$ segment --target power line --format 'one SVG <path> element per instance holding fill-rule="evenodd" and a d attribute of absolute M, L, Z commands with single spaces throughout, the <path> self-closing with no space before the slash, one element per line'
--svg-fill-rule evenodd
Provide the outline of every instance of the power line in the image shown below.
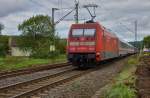
<path fill-rule="evenodd" d="M 48 10 L 51 10 L 51 8 L 47 7 L 46 8 L 43 4 L 39 3 L 37 2 L 39 1 L 30 0 L 32 3 L 37 5 L 43 8 L 43 7 Z M 73 9 L 75 7 L 71 7 L 63 8 L 62 6 L 62 2 L 60 3 L 61 7 L 59 8 L 58 6 L 59 10 L 64 10 Z M 59 3 L 58 2 L 58 4 L 59 4 Z"/>
<path fill-rule="evenodd" d="M 119 24 L 123 26 L 120 27 L 124 27 L 126 30 L 131 32 L 134 33 L 134 31 L 133 31 L 127 27 L 127 26 L 122 23 L 118 21 Z M 112 15 L 112 13 L 107 9 L 103 7 L 105 6 L 101 3 L 100 4 L 102 5 L 100 5 L 103 9 L 107 11 Z M 101 2 L 102 0 L 98 0 Z M 112 17 L 114 17 L 113 15 Z"/>
<path fill-rule="evenodd" d="M 42 4 L 37 2 L 38 1 L 30 0 L 32 3 L 37 5 L 43 8 L 44 7 L 46 8 L 44 9 L 51 10 L 51 8 L 46 7 Z"/>
<path fill-rule="evenodd" d="M 125 29 L 133 33 L 135 31 L 133 31 L 125 25 L 120 22 L 121 25 L 124 26 Z"/>

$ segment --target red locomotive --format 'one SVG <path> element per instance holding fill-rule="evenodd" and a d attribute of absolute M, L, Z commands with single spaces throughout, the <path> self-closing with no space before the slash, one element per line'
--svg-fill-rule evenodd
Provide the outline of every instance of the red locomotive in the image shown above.
<path fill-rule="evenodd" d="M 84 68 L 85 67 L 93 66 L 94 65 L 93 63 L 99 62 L 105 60 L 118 57 L 120 56 L 124 56 L 129 54 L 134 53 L 134 47 L 131 45 L 120 40 L 119 39 L 116 35 L 112 33 L 108 30 L 106 29 L 97 22 L 93 22 L 93 23 L 74 24 L 72 25 L 70 30 L 69 32 L 67 50 L 68 58 L 69 62 L 72 62 L 73 64 L 73 65 Z"/>

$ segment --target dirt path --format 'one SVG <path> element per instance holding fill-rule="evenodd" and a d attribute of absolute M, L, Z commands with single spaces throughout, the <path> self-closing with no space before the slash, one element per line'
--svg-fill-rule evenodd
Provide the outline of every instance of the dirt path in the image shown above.
<path fill-rule="evenodd" d="M 111 81 L 112 81 L 113 78 L 122 70 L 124 65 L 126 65 L 123 63 L 127 61 L 127 58 L 124 59 L 110 64 L 108 64 L 109 66 L 105 65 L 107 66 L 102 67 L 101 69 L 90 73 L 86 75 L 76 79 L 73 81 L 69 83 L 61 85 L 57 87 L 44 92 L 45 93 L 42 93 L 38 95 L 33 97 L 34 98 L 91 98 L 96 92 L 97 91 L 101 88 L 103 87 Z"/>
<path fill-rule="evenodd" d="M 150 56 L 146 56 L 142 58 L 139 66 L 138 67 L 137 72 L 136 72 L 138 77 L 137 78 L 136 84 L 138 91 L 139 98 L 150 98 Z"/>

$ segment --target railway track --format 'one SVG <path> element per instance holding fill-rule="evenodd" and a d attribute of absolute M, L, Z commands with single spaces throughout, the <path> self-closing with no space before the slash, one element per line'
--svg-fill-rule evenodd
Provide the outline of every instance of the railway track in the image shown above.
<path fill-rule="evenodd" d="M 20 83 L 11 84 L 3 87 L 0 87 L 0 98 L 22 98 L 25 95 L 27 96 L 27 95 L 30 95 L 34 91 L 38 90 L 39 89 L 43 87 L 45 87 L 48 86 L 48 84 L 52 84 L 55 83 L 55 81 L 59 81 L 61 79 L 63 80 L 61 77 L 64 75 L 66 75 L 67 74 L 68 75 L 69 74 L 69 75 L 74 75 L 74 74 L 69 74 L 69 73 L 72 73 L 73 70 L 75 70 L 74 67 L 71 66 L 63 67 L 62 68 L 56 68 L 60 70 L 52 74 L 49 75 L 43 76 L 39 78 L 33 79 L 32 80 L 29 80 L 24 82 L 19 82 Z M 73 73 L 76 73 L 76 72 L 73 72 Z M 64 77 L 65 78 L 65 77 Z"/>
<path fill-rule="evenodd" d="M 71 67 L 67 69 L 48 76 L 44 76 L 40 78 L 31 80 L 29 81 L 19 83 L 15 84 L 12 84 L 5 87 L 0 88 L 0 98 L 27 98 L 46 89 L 47 89 L 58 86 L 59 85 L 65 83 L 74 79 L 88 73 L 92 71 L 97 70 L 97 68 L 95 69 L 91 69 L 83 71 L 76 70 L 76 68 L 71 68 Z"/>
<path fill-rule="evenodd" d="M 64 66 L 66 67 L 57 68 L 55 69 L 59 69 L 59 71 L 55 71 L 55 73 L 49 75 L 43 76 L 39 78 L 34 79 L 26 81 L 13 84 L 8 85 L 0 88 L 0 98 L 33 98 L 31 97 L 39 94 L 52 88 L 64 83 L 71 81 L 76 78 L 86 74 L 93 71 L 98 70 L 103 66 L 98 66 L 95 68 L 82 71 L 84 70 L 76 70 L 76 68 L 72 66 Z M 111 65 L 112 62 L 115 62 L 113 61 L 112 60 L 110 64 L 110 62 L 108 63 L 100 64 L 104 66 L 107 65 Z"/>
<path fill-rule="evenodd" d="M 28 74 L 41 71 L 52 69 L 61 67 L 68 66 L 71 64 L 69 63 L 60 63 L 60 64 L 46 65 L 41 66 L 28 69 L 16 70 L 18 71 L 4 72 L 0 73 L 0 80 L 3 79 L 12 77 L 21 75 Z"/>

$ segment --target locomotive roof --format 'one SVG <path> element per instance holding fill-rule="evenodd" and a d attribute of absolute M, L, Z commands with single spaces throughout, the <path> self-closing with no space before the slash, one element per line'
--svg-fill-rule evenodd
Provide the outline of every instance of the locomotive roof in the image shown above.
<path fill-rule="evenodd" d="M 105 30 L 105 34 L 106 34 L 112 37 L 117 37 L 118 38 L 116 34 L 111 31 L 111 30 L 104 27 L 102 28 Z"/>
<path fill-rule="evenodd" d="M 72 24 L 72 27 L 75 27 L 78 26 L 76 27 L 85 25 L 88 26 L 98 26 L 100 24 L 97 22 L 93 22 L 95 23 L 82 23 L 76 24 Z"/>
<path fill-rule="evenodd" d="M 119 39 L 121 42 L 131 47 L 135 47 L 134 46 L 127 42 L 120 39 Z"/>
<path fill-rule="evenodd" d="M 98 23 L 100 22 L 96 22 L 92 23 L 84 23 L 76 24 L 72 24 L 73 29 L 74 28 L 78 28 L 77 27 L 81 26 L 81 27 L 85 25 L 88 27 L 94 27 L 98 26 L 105 31 L 105 35 L 113 37 L 118 38 L 116 34 L 114 33 L 112 33 L 112 31 L 108 29 L 107 29 L 103 26 L 100 24 Z"/>

